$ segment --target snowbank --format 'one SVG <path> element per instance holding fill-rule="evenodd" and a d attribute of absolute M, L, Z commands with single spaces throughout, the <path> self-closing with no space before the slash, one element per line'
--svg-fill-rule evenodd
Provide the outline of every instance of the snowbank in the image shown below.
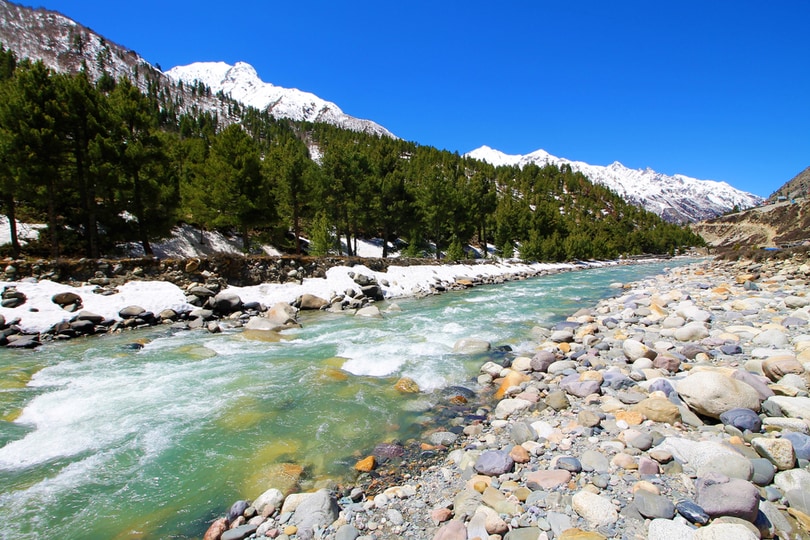
<path fill-rule="evenodd" d="M 348 289 L 358 289 L 350 274 L 363 274 L 377 279 L 386 298 L 413 296 L 429 292 L 432 285 L 451 282 L 463 278 L 491 278 L 522 273 L 536 273 L 543 270 L 558 270 L 575 268 L 570 264 L 555 264 L 502 262 L 483 264 L 457 264 L 438 266 L 390 266 L 387 272 L 377 272 L 361 265 L 351 267 L 334 267 L 328 270 L 325 278 L 306 278 L 300 283 L 270 283 L 246 287 L 229 287 L 229 291 L 236 293 L 245 302 L 259 302 L 267 306 L 280 302 L 290 303 L 306 292 L 327 299 Z M 102 296 L 93 292 L 97 287 L 93 285 L 77 287 L 45 280 L 37 282 L 25 280 L 18 282 L 0 282 L 0 287 L 15 287 L 27 297 L 26 303 L 16 308 L 0 308 L 0 312 L 7 322 L 19 318 L 19 326 L 25 332 L 45 332 L 57 323 L 70 320 L 75 314 L 64 310 L 52 302 L 51 297 L 60 292 L 74 292 L 82 298 L 83 309 L 108 318 L 118 318 L 119 310 L 131 305 L 137 305 L 156 314 L 167 308 L 182 311 L 194 309 L 185 300 L 185 292 L 172 283 L 157 281 L 132 281 L 120 287 L 117 294 Z M 592 263 L 596 266 L 606 263 Z"/>

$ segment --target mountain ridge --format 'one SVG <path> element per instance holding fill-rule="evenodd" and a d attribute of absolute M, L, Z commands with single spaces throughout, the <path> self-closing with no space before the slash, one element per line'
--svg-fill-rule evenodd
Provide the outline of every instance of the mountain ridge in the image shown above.
<path fill-rule="evenodd" d="M 678 174 L 669 176 L 650 169 L 631 169 L 616 161 L 607 166 L 593 165 L 583 162 L 556 157 L 541 149 L 524 155 L 510 155 L 487 146 L 482 146 L 465 155 L 495 165 L 517 166 L 523 168 L 527 164 L 565 166 L 588 177 L 593 182 L 606 186 L 628 201 L 655 213 L 671 223 L 695 222 L 716 217 L 734 208 L 748 208 L 760 205 L 763 199 L 755 195 L 734 188 L 727 183 L 711 180 L 701 180 Z"/>
<path fill-rule="evenodd" d="M 222 62 L 196 62 L 188 65 L 173 67 L 164 73 L 176 82 L 192 83 L 198 81 L 211 88 L 213 92 L 222 92 L 237 101 L 260 110 L 267 110 L 274 116 L 298 121 L 319 122 L 327 123 L 355 131 L 360 131 L 383 136 L 396 137 L 392 133 L 382 126 L 372 121 L 353 117 L 345 113 L 334 103 L 325 100 L 312 93 L 293 88 L 283 88 L 261 80 L 253 66 L 245 62 L 237 62 L 233 65 Z"/>

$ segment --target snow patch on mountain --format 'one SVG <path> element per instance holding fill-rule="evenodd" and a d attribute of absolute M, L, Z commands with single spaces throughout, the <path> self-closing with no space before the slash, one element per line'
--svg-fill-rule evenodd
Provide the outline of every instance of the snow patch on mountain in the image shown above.
<path fill-rule="evenodd" d="M 199 62 L 188 65 L 174 67 L 164 73 L 177 82 L 181 81 L 186 84 L 193 84 L 198 81 L 211 88 L 213 93 L 222 92 L 237 101 L 260 110 L 268 110 L 275 118 L 286 118 L 298 121 L 320 122 L 335 125 L 346 129 L 391 137 L 395 136 L 380 125 L 368 120 L 358 119 L 344 113 L 337 105 L 308 92 L 280 87 L 261 80 L 254 67 L 242 61 L 232 65 L 223 62 Z"/>
<path fill-rule="evenodd" d="M 496 166 L 516 166 L 523 167 L 528 164 L 561 166 L 568 165 L 573 171 L 582 173 L 592 181 L 611 189 L 627 201 L 653 212 L 670 222 L 694 222 L 712 218 L 732 210 L 735 206 L 741 209 L 753 207 L 761 204 L 762 198 L 735 188 L 724 182 L 709 180 L 701 180 L 678 174 L 670 176 L 650 169 L 630 169 L 617 161 L 607 166 L 602 166 L 556 157 L 541 149 L 526 155 L 509 155 L 487 146 L 483 146 L 468 153 L 468 157 L 484 161 Z"/>

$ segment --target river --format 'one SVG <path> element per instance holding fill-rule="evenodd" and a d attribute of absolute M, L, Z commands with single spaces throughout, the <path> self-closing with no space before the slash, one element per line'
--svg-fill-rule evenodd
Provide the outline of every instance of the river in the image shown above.
<path fill-rule="evenodd" d="M 277 341 L 248 339 L 238 328 L 214 335 L 199 331 L 170 331 L 166 327 L 47 345 L 33 351 L 0 350 L 0 538 L 190 538 L 202 536 L 210 520 L 223 514 L 234 500 L 255 498 L 285 474 L 285 467 L 304 471 L 303 491 L 326 479 L 346 479 L 356 459 L 379 442 L 419 435 L 421 415 L 438 400 L 434 391 L 453 384 L 474 388 L 478 369 L 487 357 L 453 354 L 452 347 L 459 338 L 474 337 L 530 353 L 532 326 L 551 326 L 568 315 L 616 292 L 609 284 L 643 278 L 682 262 L 666 262 L 570 272 L 422 298 L 396 300 L 399 310 L 386 311 L 384 319 L 360 319 L 341 314 L 309 313 L 302 317 L 303 328 L 287 332 Z M 392 386 L 401 375 L 413 378 L 424 392 L 410 395 L 397 392 Z"/>

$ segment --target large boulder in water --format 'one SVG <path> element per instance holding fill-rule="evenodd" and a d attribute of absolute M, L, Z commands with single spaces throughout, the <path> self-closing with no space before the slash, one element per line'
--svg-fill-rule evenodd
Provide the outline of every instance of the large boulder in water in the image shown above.
<path fill-rule="evenodd" d="M 281 302 L 274 305 L 264 313 L 264 317 L 272 322 L 279 327 L 296 325 L 297 310 L 293 306 Z"/>
<path fill-rule="evenodd" d="M 330 304 L 327 300 L 312 294 L 307 293 L 301 296 L 299 300 L 300 310 L 319 310 Z"/>
<path fill-rule="evenodd" d="M 453 348 L 453 352 L 465 354 L 476 354 L 486 352 L 491 349 L 491 345 L 488 341 L 472 338 L 463 338 L 455 342 Z"/>
<path fill-rule="evenodd" d="M 242 300 L 238 295 L 232 292 L 225 291 L 219 293 L 211 299 L 211 306 L 214 311 L 223 315 L 227 315 L 240 310 L 242 307 Z"/>

